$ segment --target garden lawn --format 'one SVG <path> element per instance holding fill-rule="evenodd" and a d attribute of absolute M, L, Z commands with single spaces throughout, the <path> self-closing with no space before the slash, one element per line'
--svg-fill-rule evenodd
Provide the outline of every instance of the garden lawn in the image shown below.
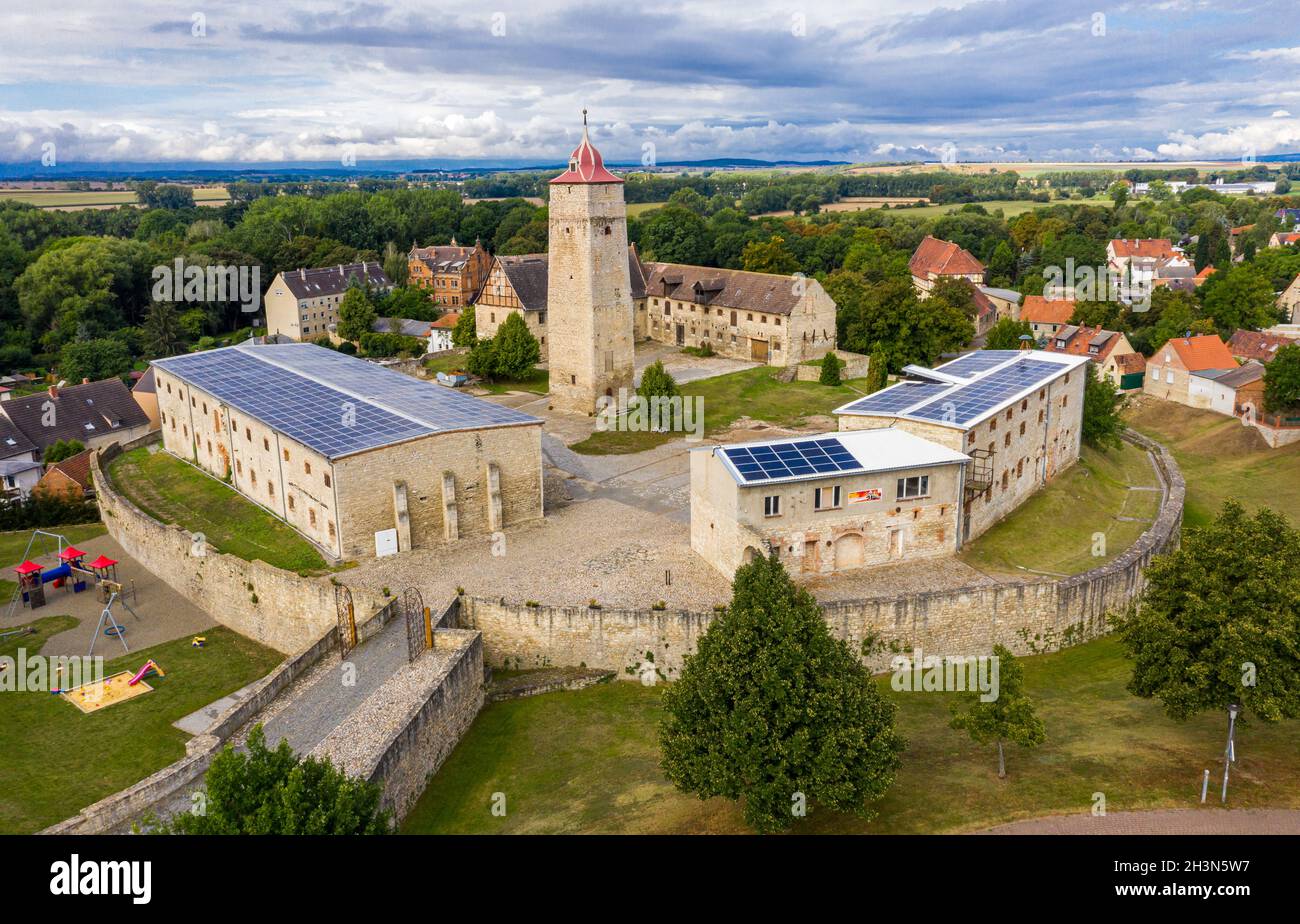
<path fill-rule="evenodd" d="M 108 474 L 117 489 L 148 514 L 163 522 L 175 523 L 192 532 L 201 533 L 219 550 L 249 561 L 260 559 L 273 566 L 301 573 L 323 570 L 327 565 L 318 551 L 291 527 L 247 499 L 225 484 L 163 451 L 149 452 L 146 446 L 121 455 L 110 463 Z"/>
<path fill-rule="evenodd" d="M 500 379 L 489 382 L 477 382 L 474 387 L 483 389 L 491 394 L 503 394 L 513 391 L 524 391 L 542 395 L 549 393 L 549 370 L 535 367 L 529 374 L 520 379 Z M 467 351 L 462 349 L 425 360 L 425 367 L 432 376 L 440 372 L 464 371 Z"/>
<path fill-rule="evenodd" d="M 797 382 L 783 383 L 777 380 L 778 369 L 766 366 L 754 368 L 686 383 L 681 388 L 682 395 L 703 397 L 705 435 L 710 435 L 727 430 L 741 417 L 759 419 L 780 427 L 801 426 L 808 417 L 830 414 L 835 408 L 865 395 L 865 381 L 850 380 L 838 386 L 824 386 L 817 382 Z M 679 437 L 680 433 L 600 431 L 569 447 L 579 453 L 599 455 L 644 451 Z"/>
<path fill-rule="evenodd" d="M 1125 689 L 1131 670 L 1116 639 L 1106 638 L 1056 653 L 1023 659 L 1028 690 L 1046 726 L 1047 742 L 1031 752 L 1008 746 L 1008 779 L 998 781 L 995 747 L 974 745 L 966 734 L 948 728 L 950 694 L 892 692 L 886 675 L 876 679 L 883 693 L 899 706 L 897 725 L 909 741 L 895 784 L 878 804 L 874 822 L 815 808 L 793 831 L 811 833 L 929 833 L 965 831 L 1047 814 L 1091 812 L 1095 792 L 1105 794 L 1107 812 L 1197 806 L 1202 771 L 1221 772 L 1227 716 L 1208 713 L 1182 724 L 1166 718 L 1157 702 L 1133 698 Z M 402 826 L 406 833 L 736 833 L 746 831 L 738 806 L 721 799 L 701 800 L 675 791 L 660 771 L 657 737 L 661 689 L 617 681 L 576 692 L 556 693 L 488 705 L 434 779 Z M 1300 721 L 1268 726 L 1254 720 L 1238 732 L 1238 752 L 1229 795 L 1230 807 L 1300 807 L 1300 763 L 1294 759 Z M 491 811 L 495 792 L 506 795 L 506 815 L 496 818 Z"/>
<path fill-rule="evenodd" d="M 1130 486 L 1158 487 L 1159 483 L 1146 452 L 1125 442 L 1121 448 L 1104 452 L 1085 445 L 1078 462 L 1029 498 L 1026 502 L 963 549 L 959 558 L 980 570 L 1015 574 L 1026 571 L 1054 575 L 1073 575 L 1108 562 L 1129 547 L 1157 515 L 1161 493 L 1157 491 L 1130 490 Z M 1094 537 L 1098 533 L 1105 534 L 1104 546 L 1098 546 Z"/>
<path fill-rule="evenodd" d="M 1300 443 L 1271 450 L 1258 433 L 1234 418 L 1157 399 L 1141 397 L 1131 403 L 1126 415 L 1128 425 L 1165 445 L 1173 453 L 1187 483 L 1185 522 L 1188 526 L 1205 525 L 1216 516 L 1224 500 L 1233 497 L 1249 509 L 1268 506 L 1300 526 Z"/>
<path fill-rule="evenodd" d="M 31 833 L 73 815 L 82 808 L 144 778 L 184 756 L 188 735 L 170 724 L 265 675 L 283 659 L 281 655 L 221 626 L 207 631 L 205 648 L 191 648 L 189 638 L 176 640 L 106 661 L 105 676 L 124 670 L 135 671 L 152 657 L 167 674 L 147 679 L 153 691 L 86 715 L 61 697 L 45 692 L 3 692 L 0 708 L 0 833 Z M 0 640 L 0 655 L 13 656 L 20 645 L 30 653 L 38 650 L 47 638 L 76 624 L 70 616 L 52 616 L 35 621 L 39 635 Z"/>

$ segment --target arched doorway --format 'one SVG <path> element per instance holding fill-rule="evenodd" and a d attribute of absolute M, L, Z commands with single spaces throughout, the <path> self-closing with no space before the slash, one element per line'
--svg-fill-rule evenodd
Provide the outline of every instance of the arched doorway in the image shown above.
<path fill-rule="evenodd" d="M 834 562 L 836 571 L 858 568 L 863 566 L 865 560 L 863 536 L 856 533 L 849 533 L 837 538 L 834 548 Z"/>

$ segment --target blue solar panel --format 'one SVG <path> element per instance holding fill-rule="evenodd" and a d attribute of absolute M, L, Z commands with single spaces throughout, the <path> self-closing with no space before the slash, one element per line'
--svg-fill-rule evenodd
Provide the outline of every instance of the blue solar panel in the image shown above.
<path fill-rule="evenodd" d="M 156 364 L 250 417 L 331 458 L 446 430 L 536 421 L 528 415 L 418 380 L 313 345 L 234 347 L 157 360 Z"/>
<path fill-rule="evenodd" d="M 845 412 L 889 414 L 901 412 L 906 409 L 935 397 L 953 386 L 948 384 L 903 382 L 874 393 L 847 406 Z"/>
<path fill-rule="evenodd" d="M 996 366 L 1015 357 L 1019 351 L 1011 350 L 979 350 L 960 357 L 936 368 L 940 371 L 953 375 L 969 377 Z"/>
<path fill-rule="evenodd" d="M 1004 368 L 990 373 L 966 385 L 959 386 L 941 398 L 911 412 L 911 416 L 956 424 L 963 426 L 1017 395 L 1061 373 L 1065 367 L 1058 363 L 1029 359 L 1021 359 Z"/>
<path fill-rule="evenodd" d="M 861 471 L 863 467 L 837 438 L 821 438 L 781 444 L 731 447 L 721 450 L 746 483 L 752 483 L 839 472 Z"/>

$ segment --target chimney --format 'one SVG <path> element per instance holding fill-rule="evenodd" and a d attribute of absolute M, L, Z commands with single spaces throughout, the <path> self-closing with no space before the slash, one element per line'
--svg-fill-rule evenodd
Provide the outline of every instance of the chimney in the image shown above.
<path fill-rule="evenodd" d="M 81 384 L 89 384 L 91 380 L 87 377 L 83 377 Z"/>
<path fill-rule="evenodd" d="M 50 384 L 48 387 L 48 394 L 51 399 L 58 399 L 59 395 L 58 386 L 54 384 Z"/>
<path fill-rule="evenodd" d="M 341 263 L 338 267 L 341 276 L 345 275 L 344 271 L 344 267 Z"/>
<path fill-rule="evenodd" d="M 305 268 L 300 268 L 300 279 L 305 281 Z"/>

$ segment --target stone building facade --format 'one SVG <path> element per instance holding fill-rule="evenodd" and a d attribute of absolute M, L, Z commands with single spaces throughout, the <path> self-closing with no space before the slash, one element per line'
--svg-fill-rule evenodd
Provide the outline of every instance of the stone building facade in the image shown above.
<path fill-rule="evenodd" d="M 699 448 L 691 451 L 691 548 L 728 578 L 745 562 L 774 551 L 792 575 L 810 577 L 894 562 L 954 554 L 958 547 L 962 489 L 967 455 L 894 428 Z M 754 473 L 750 459 L 771 458 L 779 468 L 807 457 L 812 444 L 842 461 L 821 463 L 820 467 L 842 466 L 835 471 L 770 478 Z"/>
<path fill-rule="evenodd" d="M 233 348 L 155 361 L 155 374 L 165 450 L 222 480 L 287 523 L 335 559 L 356 558 L 492 534 L 514 524 L 542 516 L 541 422 L 529 416 L 309 344 Z"/>
<path fill-rule="evenodd" d="M 1190 390 L 1192 374 L 1214 370 L 1225 371 L 1237 368 L 1237 362 L 1225 343 L 1215 334 L 1172 338 L 1154 352 L 1147 362 L 1147 375 L 1144 385 L 1144 393 L 1162 399 L 1193 406 Z"/>
<path fill-rule="evenodd" d="M 362 262 L 333 267 L 291 270 L 277 274 L 264 296 L 268 335 L 277 335 L 302 341 L 326 337 L 339 320 L 338 310 L 349 285 L 354 280 L 377 293 L 388 293 L 393 286 L 379 263 Z"/>
<path fill-rule="evenodd" d="M 408 284 L 428 289 L 432 300 L 436 305 L 453 308 L 459 308 L 473 303 L 488 276 L 493 259 L 478 240 L 473 247 L 459 246 L 453 237 L 451 245 L 437 245 L 423 248 L 413 247 L 408 254 Z"/>
<path fill-rule="evenodd" d="M 633 390 L 634 346 L 632 287 L 629 271 L 626 211 L 621 180 L 604 168 L 602 157 L 589 141 L 584 119 L 583 138 L 571 156 L 567 170 L 550 181 L 549 222 L 549 259 L 547 299 L 551 405 L 557 411 L 593 415 L 602 396 L 617 397 L 621 389 Z"/>
<path fill-rule="evenodd" d="M 696 349 L 707 345 L 718 355 L 776 366 L 789 366 L 820 357 L 835 349 L 836 304 L 815 279 L 668 263 L 648 262 L 643 264 L 645 273 L 644 297 L 637 301 L 636 338 Z"/>
<path fill-rule="evenodd" d="M 915 380 L 902 382 L 836 410 L 842 431 L 895 427 L 972 457 L 963 482 L 961 543 L 974 539 L 1019 506 L 1040 487 L 1077 461 L 1081 444 L 1086 357 L 1026 350 L 1022 351 L 978 351 L 930 370 L 908 367 Z"/>

